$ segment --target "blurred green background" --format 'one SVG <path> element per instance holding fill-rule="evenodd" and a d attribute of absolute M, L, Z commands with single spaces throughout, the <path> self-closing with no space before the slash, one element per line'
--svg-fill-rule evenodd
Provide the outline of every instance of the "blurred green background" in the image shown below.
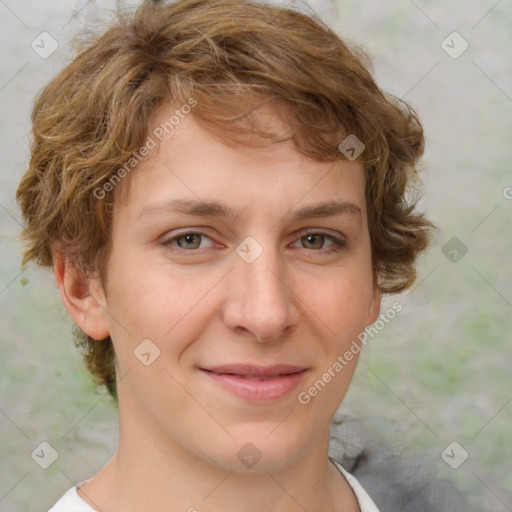
<path fill-rule="evenodd" d="M 409 292 L 384 300 L 383 311 L 397 299 L 404 308 L 363 350 L 355 379 L 340 411 L 359 416 L 374 438 L 409 454 L 427 452 L 440 476 L 451 478 L 468 493 L 479 511 L 512 511 L 511 435 L 512 431 L 512 278 L 510 253 L 512 249 L 512 188 L 512 84 L 510 49 L 512 45 L 512 3 L 505 1 L 450 2 L 390 0 L 386 1 L 339 1 L 339 19 L 328 20 L 341 35 L 363 45 L 373 58 L 375 76 L 385 90 L 413 104 L 424 124 L 428 144 L 422 164 L 422 207 L 441 229 L 435 243 L 419 262 L 419 279 Z M 0 511 L 44 512 L 74 483 L 93 476 L 115 452 L 117 440 L 117 412 L 104 389 L 96 389 L 71 341 L 71 323 L 63 311 L 51 273 L 30 268 L 20 274 L 19 216 L 13 194 L 28 162 L 29 116 L 34 94 L 70 59 L 68 40 L 110 2 L 63 1 L 15 3 L 7 0 L 0 4 L 2 61 L 0 85 L 2 167 L 0 171 L 0 308 L 1 314 L 0 403 Z M 39 468 L 30 455 L 43 440 L 48 442 L 58 451 L 58 459 L 46 470 Z M 57 51 L 43 59 L 31 49 L 31 42 L 45 30 L 60 43 Z M 458 469 L 452 469 L 441 458 L 442 451 L 455 440 L 470 456 Z M 455 30 L 469 45 L 458 58 L 448 55 L 444 41 Z M 462 43 L 450 36 L 447 47 L 457 51 Z"/>

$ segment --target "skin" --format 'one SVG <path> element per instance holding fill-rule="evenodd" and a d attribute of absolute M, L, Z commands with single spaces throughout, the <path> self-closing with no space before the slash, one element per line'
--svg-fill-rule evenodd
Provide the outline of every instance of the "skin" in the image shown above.
<path fill-rule="evenodd" d="M 357 501 L 346 481 L 327 459 L 331 419 L 345 396 L 355 368 L 357 356 L 305 406 L 297 400 L 298 393 L 308 389 L 350 346 L 360 332 L 379 317 L 380 297 L 373 281 L 365 199 L 365 180 L 361 163 L 345 161 L 319 162 L 307 159 L 289 142 L 254 148 L 224 145 L 189 114 L 119 187 L 112 224 L 113 248 L 108 260 L 106 284 L 94 277 L 82 278 L 64 257 L 55 256 L 55 275 L 64 305 L 84 332 L 99 340 L 111 335 L 117 356 L 120 435 L 118 451 L 99 473 L 82 486 L 78 495 L 95 509 L 105 512 L 165 511 L 246 512 L 358 511 Z M 251 403 L 224 390 L 198 368 L 229 363 L 246 363 L 264 366 L 279 363 L 302 365 L 309 368 L 298 388 L 281 399 L 266 403 Z M 161 205 L 178 198 L 225 203 L 241 215 L 237 220 L 172 212 Z M 346 211 L 336 215 L 293 220 L 293 215 L 299 208 L 333 200 L 358 206 L 360 214 Z M 254 262 L 248 263 L 236 251 L 237 246 L 250 235 L 264 250 Z M 147 367 L 133 353 L 145 338 L 157 346 L 161 354 Z M 248 441 L 256 447 L 262 458 L 249 469 L 236 455 Z M 280 134 L 286 127 L 268 106 L 259 113 L 267 127 Z M 169 118 L 175 108 L 162 107 L 153 120 L 155 126 Z M 177 236 L 200 229 L 207 235 L 177 240 Z M 322 234 L 340 236 L 347 244 L 339 247 Z M 310 227 L 318 236 L 306 236 Z"/>

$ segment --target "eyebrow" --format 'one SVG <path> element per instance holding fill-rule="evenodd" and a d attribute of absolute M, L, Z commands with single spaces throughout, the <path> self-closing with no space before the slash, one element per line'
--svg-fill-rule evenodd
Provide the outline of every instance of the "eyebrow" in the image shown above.
<path fill-rule="evenodd" d="M 178 199 L 167 201 L 167 202 L 148 205 L 142 209 L 138 216 L 140 218 L 153 213 L 181 213 L 194 216 L 213 217 L 235 221 L 239 221 L 242 216 L 242 212 L 238 212 L 228 206 L 217 201 L 209 201 Z M 291 220 L 295 221 L 313 218 L 337 216 L 338 215 L 347 215 L 362 216 L 361 208 L 356 203 L 333 200 L 329 201 L 303 207 L 303 208 L 293 211 Z"/>

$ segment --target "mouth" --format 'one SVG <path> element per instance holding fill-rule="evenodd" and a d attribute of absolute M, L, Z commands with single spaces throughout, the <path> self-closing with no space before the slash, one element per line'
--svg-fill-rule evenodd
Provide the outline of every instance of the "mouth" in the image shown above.
<path fill-rule="evenodd" d="M 306 367 L 286 364 L 281 364 L 263 367 L 245 364 L 234 364 L 204 368 L 200 368 L 201 372 L 211 379 L 222 388 L 240 398 L 253 402 L 266 402 L 278 400 L 290 394 L 298 385 L 308 371 Z"/>

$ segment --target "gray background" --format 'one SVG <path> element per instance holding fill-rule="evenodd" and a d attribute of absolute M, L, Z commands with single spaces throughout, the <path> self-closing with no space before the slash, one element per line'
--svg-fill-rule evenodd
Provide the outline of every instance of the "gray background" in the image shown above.
<path fill-rule="evenodd" d="M 427 135 L 427 150 L 421 165 L 424 197 L 421 204 L 440 229 L 436 242 L 420 261 L 418 281 L 411 291 L 385 300 L 383 310 L 398 299 L 404 309 L 368 344 L 341 412 L 359 416 L 373 437 L 408 454 L 427 453 L 439 476 L 452 478 L 482 511 L 512 511 L 511 431 L 512 421 L 511 349 L 512 317 L 512 274 L 509 269 L 512 238 L 512 122 L 512 4 L 511 0 L 463 2 L 389 0 L 385 2 L 340 1 L 337 5 L 338 19 L 332 17 L 333 7 L 321 5 L 321 12 L 341 35 L 365 46 L 373 57 L 376 77 L 383 88 L 411 103 L 419 112 Z M 95 15 L 110 3 L 56 0 L 51 2 L 0 0 L 0 33 L 2 64 L 0 70 L 1 150 L 0 187 L 0 436 L 0 511 L 46 511 L 72 484 L 92 476 L 115 452 L 117 440 L 117 412 L 104 390 L 94 387 L 70 338 L 71 325 L 60 303 L 51 274 L 31 267 L 20 274 L 19 216 L 13 194 L 28 162 L 31 101 L 38 90 L 71 58 L 68 41 L 85 24 L 96 27 Z M 47 469 L 40 468 L 30 455 L 44 440 L 54 446 L 59 458 Z M 30 45 L 45 30 L 60 44 L 52 55 L 43 59 Z M 459 443 L 453 453 L 456 458 L 467 452 L 469 458 L 457 469 L 452 469 L 440 455 L 451 442 Z M 467 50 L 455 59 L 446 53 L 442 46 L 454 52 L 463 47 L 450 33 L 457 31 L 468 44 Z"/>

